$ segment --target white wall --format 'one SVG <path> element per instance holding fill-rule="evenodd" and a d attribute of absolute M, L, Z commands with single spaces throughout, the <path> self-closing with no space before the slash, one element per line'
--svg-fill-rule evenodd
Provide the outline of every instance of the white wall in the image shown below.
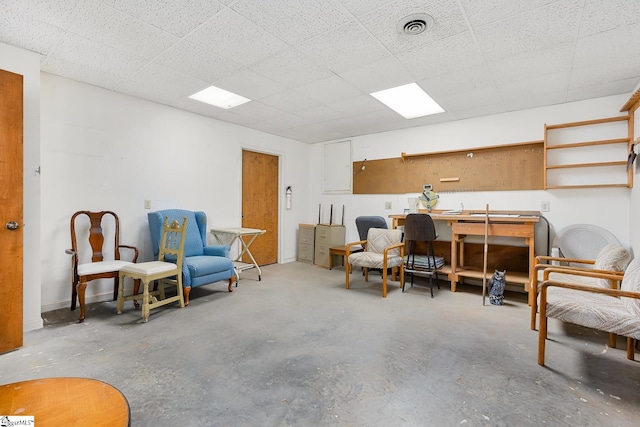
<path fill-rule="evenodd" d="M 640 164 L 640 160 L 637 158 L 634 167 L 634 187 L 631 191 L 631 195 L 630 202 L 631 206 L 630 223 L 630 233 L 631 243 L 635 254 L 640 254 L 640 227 L 637 222 L 638 216 L 640 212 L 640 168 L 638 165 Z M 640 137 L 640 108 L 635 111 L 634 118 L 634 141 Z M 640 144 L 636 143 L 635 148 L 637 154 L 640 149 Z M 638 84 L 633 93 L 640 89 L 640 84 Z"/>
<path fill-rule="evenodd" d="M 280 155 L 281 187 L 279 262 L 295 261 L 297 224 L 308 218 L 308 174 L 307 169 L 309 145 L 252 130 L 48 74 L 43 73 L 41 97 L 42 115 L 42 205 L 44 214 L 42 220 L 42 252 L 47 255 L 42 259 L 42 311 L 68 306 L 70 299 L 70 259 L 64 250 L 70 247 L 69 218 L 77 210 L 113 210 L 118 214 L 121 224 L 121 243 L 137 246 L 141 251 L 140 261 L 152 259 L 144 200 L 151 200 L 151 209 L 180 208 L 206 211 L 208 218 L 208 228 L 241 226 L 241 165 L 243 148 Z M 87 301 L 108 300 L 112 289 L 112 281 L 104 280 L 87 286 Z M 296 191 L 293 209 L 285 210 L 284 192 L 287 185 L 292 185 Z M 209 234 L 210 243 L 216 242 Z"/>
<path fill-rule="evenodd" d="M 630 96 L 626 94 L 585 101 L 426 126 L 351 138 L 353 161 L 400 157 L 401 152 L 414 153 L 461 149 L 540 140 L 544 139 L 544 125 L 610 117 L 621 115 L 619 111 Z M 457 209 L 463 202 L 465 209 L 484 209 L 488 202 L 490 209 L 507 210 L 540 210 L 542 201 L 550 201 L 550 211 L 544 214 L 555 231 L 571 224 L 586 223 L 602 226 L 615 234 L 625 247 L 632 247 L 630 227 L 630 190 L 625 188 L 608 188 L 599 190 L 577 189 L 523 191 L 467 192 L 440 194 L 437 209 Z M 389 214 L 402 213 L 404 208 L 409 208 L 407 198 L 417 194 L 361 195 L 336 195 L 322 194 L 321 184 L 323 144 L 313 144 L 311 152 L 312 196 L 310 212 L 317 220 L 317 208 L 321 203 L 325 212 L 324 218 L 328 220 L 328 207 L 333 204 L 341 209 L 345 205 L 345 224 L 347 228 L 347 241 L 359 240 L 355 226 L 355 218 L 360 215 L 380 215 L 387 218 Z M 392 210 L 385 210 L 385 202 L 392 202 Z M 446 239 L 446 230 L 440 230 L 442 236 Z M 436 184 L 434 190 L 439 191 Z"/>
<path fill-rule="evenodd" d="M 25 331 L 41 328 L 43 324 L 40 314 L 41 295 L 40 290 L 40 175 L 34 172 L 40 164 L 40 60 L 37 54 L 0 43 L 0 69 L 23 75 L 24 95 L 24 154 L 23 163 L 24 171 L 23 186 L 23 255 L 24 259 L 23 274 L 23 322 Z"/>

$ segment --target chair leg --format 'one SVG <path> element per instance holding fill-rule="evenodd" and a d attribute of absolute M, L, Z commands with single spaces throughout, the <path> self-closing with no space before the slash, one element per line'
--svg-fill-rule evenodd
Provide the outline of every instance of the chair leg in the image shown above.
<path fill-rule="evenodd" d="M 433 291 L 433 281 L 432 274 L 430 274 L 429 277 L 430 286 L 430 290 L 431 298 L 435 297 L 434 296 Z"/>
<path fill-rule="evenodd" d="M 117 314 L 121 314 L 123 310 L 124 302 L 124 275 L 120 274 L 119 275 L 119 283 L 117 299 Z M 135 290 L 134 293 L 136 293 Z"/>
<path fill-rule="evenodd" d="M 87 282 L 83 279 L 81 279 L 81 280 L 77 287 L 77 291 L 78 299 L 80 307 L 80 315 L 77 322 L 81 323 L 84 321 L 85 317 L 85 291 L 87 286 Z"/>
<path fill-rule="evenodd" d="M 530 328 L 531 330 L 535 330 L 537 312 L 538 308 L 537 307 L 537 295 L 534 294 L 535 296 L 531 298 L 531 307 L 530 324 Z M 531 291 L 534 292 L 536 291 Z"/>
<path fill-rule="evenodd" d="M 189 302 L 189 297 L 191 289 L 191 287 L 186 287 L 188 288 L 183 288 L 183 292 L 184 304 L 186 306 L 188 306 Z"/>
<path fill-rule="evenodd" d="M 382 297 L 385 298 L 387 297 L 387 279 L 388 273 L 386 268 L 383 268 L 383 272 L 382 273 L 383 277 L 382 286 Z"/>
<path fill-rule="evenodd" d="M 138 295 L 139 294 L 140 284 L 141 283 L 140 279 L 134 279 L 134 284 L 133 293 L 134 295 Z M 135 298 L 133 301 L 134 306 L 136 309 L 140 308 L 140 304 Z M 121 281 L 123 280 L 122 278 Z"/>
<path fill-rule="evenodd" d="M 116 301 L 118 297 L 119 283 L 119 277 L 117 274 L 114 278 L 113 298 L 113 301 Z"/>
<path fill-rule="evenodd" d="M 345 284 L 345 288 L 348 289 L 349 289 L 350 270 L 350 265 L 347 259 L 346 269 L 345 267 L 346 275 Z"/>
<path fill-rule="evenodd" d="M 614 348 L 616 348 L 617 344 L 617 335 L 613 333 L 609 333 L 609 347 Z"/>
<path fill-rule="evenodd" d="M 545 351 L 545 347 L 547 335 L 547 323 L 546 310 L 541 307 L 540 322 L 539 328 L 538 349 L 538 364 L 544 367 Z"/>
<path fill-rule="evenodd" d="M 78 281 L 72 280 L 72 289 L 71 306 L 70 310 L 73 311 L 76 309 L 77 297 L 77 291 Z"/>
<path fill-rule="evenodd" d="M 143 300 L 141 314 L 142 314 L 142 318 L 144 322 L 148 322 L 150 311 L 149 305 L 151 301 L 151 298 L 149 292 L 149 285 L 148 281 L 143 281 Z M 164 286 L 161 283 L 160 286 Z"/>
<path fill-rule="evenodd" d="M 235 275 L 234 275 L 230 277 L 228 283 L 228 292 L 233 292 L 233 287 L 232 287 L 235 280 Z"/>
<path fill-rule="evenodd" d="M 627 358 L 632 361 L 634 360 L 635 352 L 634 343 L 634 339 L 630 337 L 627 337 Z"/>

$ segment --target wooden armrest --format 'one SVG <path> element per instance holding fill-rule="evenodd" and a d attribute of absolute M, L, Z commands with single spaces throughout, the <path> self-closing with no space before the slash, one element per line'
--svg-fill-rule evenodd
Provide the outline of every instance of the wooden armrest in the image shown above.
<path fill-rule="evenodd" d="M 619 281 L 622 280 L 624 272 L 620 272 L 603 270 L 583 269 L 575 268 L 549 267 L 544 270 L 544 281 L 549 281 L 549 274 L 554 272 L 558 273 L 574 275 L 588 277 L 597 278 L 601 278 L 609 280 Z"/>
<path fill-rule="evenodd" d="M 626 297 L 640 299 L 640 293 L 615 289 L 595 287 L 593 286 L 570 283 L 552 280 L 547 280 L 542 283 L 541 293 L 544 297 L 545 301 L 546 299 L 547 288 L 551 286 L 588 292 L 604 294 L 616 297 Z"/>
<path fill-rule="evenodd" d="M 541 264 L 540 260 L 541 261 L 552 261 L 569 262 L 585 264 L 595 264 L 595 260 L 587 259 L 567 258 L 563 257 L 545 256 L 536 256 L 536 262 L 537 264 Z"/>
<path fill-rule="evenodd" d="M 402 242 L 397 244 L 391 245 L 389 246 L 384 249 L 384 258 L 387 259 L 388 257 L 388 253 L 389 251 L 394 249 L 399 248 L 401 253 L 401 257 L 404 258 L 404 254 L 405 242 Z"/>
<path fill-rule="evenodd" d="M 553 272 L 561 272 L 558 270 L 563 270 L 562 273 L 570 274 L 575 271 L 581 272 L 579 271 L 593 272 L 613 274 L 623 276 L 625 271 L 606 270 L 602 270 L 584 267 L 564 266 L 555 266 L 548 264 L 538 264 L 534 266 L 534 271 L 552 269 L 558 269 Z"/>
<path fill-rule="evenodd" d="M 129 249 L 134 251 L 134 256 L 132 260 L 132 262 L 136 263 L 138 256 L 138 250 L 136 247 L 127 245 L 118 245 L 118 248 L 122 248 Z"/>
<path fill-rule="evenodd" d="M 345 249 L 347 256 L 347 258 L 351 251 L 350 250 L 351 247 L 357 245 L 363 245 L 363 247 L 365 250 L 366 252 L 366 245 L 367 241 L 365 240 L 361 240 L 363 241 L 352 242 L 345 245 Z"/>

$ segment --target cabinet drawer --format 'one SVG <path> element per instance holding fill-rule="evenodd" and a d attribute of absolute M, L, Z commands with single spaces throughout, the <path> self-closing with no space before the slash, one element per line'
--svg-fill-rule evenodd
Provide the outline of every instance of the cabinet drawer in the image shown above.
<path fill-rule="evenodd" d="M 312 227 L 300 227 L 299 229 L 298 242 L 300 243 L 309 244 L 313 244 L 314 242 L 314 228 Z"/>
<path fill-rule="evenodd" d="M 313 262 L 314 254 L 314 249 L 313 245 L 307 244 L 299 244 L 298 247 L 298 261 L 308 262 L 311 263 Z"/>

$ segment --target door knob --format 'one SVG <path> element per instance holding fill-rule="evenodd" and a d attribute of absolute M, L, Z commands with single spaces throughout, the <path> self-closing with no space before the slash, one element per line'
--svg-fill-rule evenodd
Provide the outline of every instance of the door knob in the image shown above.
<path fill-rule="evenodd" d="M 18 223 L 14 221 L 11 221 L 6 224 L 6 228 L 10 230 L 16 230 L 19 228 L 19 224 Z"/>

